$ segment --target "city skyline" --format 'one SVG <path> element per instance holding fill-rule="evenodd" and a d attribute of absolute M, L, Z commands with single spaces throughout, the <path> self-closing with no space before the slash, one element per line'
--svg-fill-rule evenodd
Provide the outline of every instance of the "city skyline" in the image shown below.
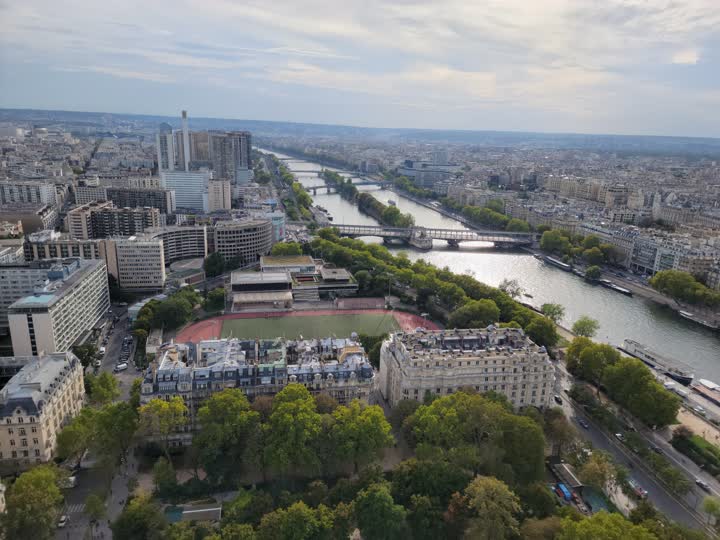
<path fill-rule="evenodd" d="M 720 104 L 719 12 L 710 0 L 698 0 L 681 4 L 616 2 L 598 7 L 590 3 L 552 1 L 533 8 L 518 2 L 479 6 L 381 1 L 348 6 L 341 14 L 331 14 L 315 3 L 276 3 L 271 7 L 218 1 L 169 7 L 161 2 L 142 6 L 143 20 L 132 15 L 140 10 L 78 2 L 71 7 L 42 2 L 27 6 L 2 5 L 6 27 L 1 38 L 0 66 L 14 77 L 1 78 L 2 107 L 105 111 L 121 113 L 174 115 L 186 108 L 196 117 L 225 117 L 377 127 L 719 137 L 720 131 L 709 112 Z"/>

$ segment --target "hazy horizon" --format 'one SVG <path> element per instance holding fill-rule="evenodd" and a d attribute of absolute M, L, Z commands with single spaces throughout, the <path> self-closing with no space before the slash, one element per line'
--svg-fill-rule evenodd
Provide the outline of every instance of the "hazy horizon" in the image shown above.
<path fill-rule="evenodd" d="M 342 10 L 329 10 L 323 2 L 235 2 L 227 0 L 107 4 L 80 0 L 57 2 L 38 0 L 26 3 L 0 3 L 4 27 L 0 40 L 0 107 L 176 116 L 182 108 L 195 117 L 253 119 L 268 121 L 383 128 L 551 133 L 720 137 L 716 113 L 720 103 L 720 11 L 715 0 L 666 1 L 614 0 L 600 4 L 591 1 L 549 0 L 532 4 L 520 0 L 475 4 L 452 0 L 442 4 L 420 0 L 373 0 L 343 3 Z"/>

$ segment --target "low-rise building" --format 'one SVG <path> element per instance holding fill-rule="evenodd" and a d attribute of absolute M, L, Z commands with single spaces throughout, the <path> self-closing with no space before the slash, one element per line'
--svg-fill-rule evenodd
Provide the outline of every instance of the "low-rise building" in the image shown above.
<path fill-rule="evenodd" d="M 230 300 L 232 307 L 232 311 L 236 311 L 264 309 L 275 309 L 279 308 L 286 309 L 292 307 L 293 300 L 292 287 L 292 278 L 289 272 L 255 272 L 233 271 L 231 275 Z"/>
<path fill-rule="evenodd" d="M 24 469 L 34 464 L 51 461 L 56 447 L 57 435 L 67 423 L 79 413 L 83 405 L 84 393 L 83 370 L 80 360 L 70 352 L 65 352 L 22 359 L 22 367 L 14 374 L 0 391 L 0 466 L 7 471 Z M 18 358 L 0 358 L 0 366 L 10 359 L 16 366 Z"/>
<path fill-rule="evenodd" d="M 392 407 L 404 399 L 423 400 L 426 394 L 437 396 L 448 395 L 466 386 L 482 393 L 492 391 L 505 395 L 514 407 L 534 406 L 541 408 L 549 405 L 553 392 L 554 368 L 544 347 L 536 345 L 519 329 L 490 327 L 483 329 L 444 330 L 392 334 L 382 345 L 380 359 L 379 388 L 382 395 Z"/>
<path fill-rule="evenodd" d="M 52 271 L 62 276 L 29 295 L 16 300 L 8 309 L 8 320 L 14 354 L 22 356 L 35 356 L 42 353 L 64 352 L 88 333 L 106 312 L 110 305 L 106 266 L 103 260 L 75 260 L 56 266 Z"/>
<path fill-rule="evenodd" d="M 290 383 L 302 384 L 313 394 L 326 393 L 345 405 L 356 398 L 366 402 L 373 387 L 374 371 L 362 347 L 355 339 L 287 340 L 279 339 L 268 340 L 226 339 L 202 341 L 196 344 L 172 344 L 159 348 L 156 360 L 145 374 L 141 389 L 141 403 L 146 403 L 155 398 L 166 399 L 176 396 L 182 397 L 189 411 L 189 423 L 175 438 L 175 445 L 190 444 L 198 410 L 209 396 L 226 388 L 240 388 L 251 400 L 260 395 L 274 395 Z"/>

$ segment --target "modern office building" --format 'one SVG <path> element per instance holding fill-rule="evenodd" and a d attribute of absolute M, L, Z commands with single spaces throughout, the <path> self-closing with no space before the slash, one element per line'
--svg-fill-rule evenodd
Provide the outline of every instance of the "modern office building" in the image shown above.
<path fill-rule="evenodd" d="M 190 132 L 190 156 L 191 162 L 198 163 L 204 163 L 209 162 L 209 133 L 206 131 L 196 131 L 194 132 Z"/>
<path fill-rule="evenodd" d="M 554 368 L 545 349 L 532 342 L 521 329 L 509 328 L 496 328 L 491 326 L 486 329 L 471 329 L 430 331 L 420 330 L 410 333 L 393 333 L 381 346 L 379 388 L 382 395 L 393 408 L 403 399 L 412 399 L 422 402 L 426 395 L 439 396 L 451 394 L 464 387 L 469 387 L 481 392 L 493 391 L 505 395 L 515 408 L 527 406 L 548 407 L 553 394 Z"/>
<path fill-rule="evenodd" d="M 76 260 L 60 264 L 53 271 L 62 276 L 51 281 L 45 287 L 15 301 L 8 309 L 8 320 L 14 354 L 21 356 L 35 356 L 42 353 L 64 352 L 88 333 L 105 313 L 110 305 L 106 264 L 101 260 Z"/>
<path fill-rule="evenodd" d="M 209 152 L 215 178 L 229 180 L 234 184 L 242 182 L 245 176 L 241 176 L 241 171 L 246 171 L 252 169 L 251 151 L 252 139 L 250 132 L 244 131 L 224 132 L 210 131 L 209 136 Z"/>
<path fill-rule="evenodd" d="M 175 140 L 171 126 L 165 122 L 159 125 L 159 131 L 156 137 L 156 144 L 158 168 L 161 171 L 175 171 L 175 166 L 176 153 L 175 146 Z"/>
<path fill-rule="evenodd" d="M 272 224 L 269 220 L 257 219 L 246 219 L 234 221 L 221 221 L 216 223 L 214 229 L 214 251 L 219 252 L 227 260 L 239 257 L 241 265 L 258 262 L 261 256 L 268 255 L 273 244 L 273 229 Z"/>
<path fill-rule="evenodd" d="M 78 205 L 83 205 L 97 201 L 108 201 L 107 189 L 105 186 L 95 185 L 82 185 L 74 188 L 75 194 L 75 203 Z"/>
<path fill-rule="evenodd" d="M 157 208 L 146 207 L 126 208 L 116 208 L 111 201 L 90 203 L 75 208 L 68 212 L 67 217 L 68 228 L 71 236 L 78 239 L 103 238 L 115 236 L 129 236 L 138 234 L 149 228 L 160 227 L 165 222 Z"/>
<path fill-rule="evenodd" d="M 159 349 L 153 368 L 147 370 L 141 388 L 141 403 L 146 403 L 155 398 L 167 399 L 176 396 L 182 397 L 189 411 L 189 423 L 174 437 L 174 444 L 185 445 L 190 443 L 198 411 L 206 399 L 216 392 L 226 388 L 240 388 L 251 400 L 260 395 L 274 395 L 290 383 L 304 384 L 312 394 L 327 393 L 345 405 L 354 399 L 367 400 L 373 385 L 374 371 L 362 347 L 356 340 L 328 338 L 323 340 L 287 341 L 282 339 L 262 340 L 225 339 L 201 341 L 196 344 L 171 344 Z"/>
<path fill-rule="evenodd" d="M 56 448 L 57 435 L 82 409 L 85 392 L 82 366 L 80 361 L 71 351 L 24 358 L 12 357 L 0 358 L 0 365 L 20 368 L 0 390 L 0 468 L 5 472 L 22 470 L 34 464 L 48 462 L 52 459 Z"/>
<path fill-rule="evenodd" d="M 118 238 L 110 240 L 107 247 L 106 260 L 109 273 L 116 277 L 119 287 L 125 290 L 139 292 L 148 292 L 162 290 L 165 284 L 166 276 L 163 240 L 144 235 L 125 238 Z"/>
<path fill-rule="evenodd" d="M 206 212 L 208 207 L 208 186 L 211 176 L 209 171 L 161 171 L 162 187 L 175 191 L 175 199 L 176 207 L 191 210 Z"/>
<path fill-rule="evenodd" d="M 34 181 L 2 180 L 0 183 L 0 206 L 18 204 L 16 203 L 54 205 L 57 203 L 57 198 L 55 185 L 51 183 Z"/>
<path fill-rule="evenodd" d="M 208 186 L 208 212 L 212 212 L 222 210 L 230 210 L 232 206 L 232 197 L 231 184 L 229 180 L 210 180 Z"/>

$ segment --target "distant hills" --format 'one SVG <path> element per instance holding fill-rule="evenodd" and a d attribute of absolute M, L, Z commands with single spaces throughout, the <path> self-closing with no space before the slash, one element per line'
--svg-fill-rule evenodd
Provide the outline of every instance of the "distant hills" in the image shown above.
<path fill-rule="evenodd" d="M 372 128 L 338 125 L 197 117 L 191 116 L 192 129 L 223 129 L 227 130 L 246 129 L 260 136 L 274 137 L 281 136 L 332 137 L 356 140 L 373 140 L 389 142 L 424 142 L 436 144 L 467 144 L 490 147 L 541 149 L 576 149 L 627 154 L 681 155 L 699 157 L 720 158 L 720 138 L 654 136 L 524 132 L 468 130 L 438 130 L 395 128 Z M 141 128 L 152 129 L 163 121 L 180 128 L 180 115 L 171 117 L 165 116 L 25 109 L 0 109 L 0 121 L 24 121 L 39 126 L 61 123 L 69 125 L 72 130 L 104 132 L 111 129 L 126 128 L 130 130 Z"/>

